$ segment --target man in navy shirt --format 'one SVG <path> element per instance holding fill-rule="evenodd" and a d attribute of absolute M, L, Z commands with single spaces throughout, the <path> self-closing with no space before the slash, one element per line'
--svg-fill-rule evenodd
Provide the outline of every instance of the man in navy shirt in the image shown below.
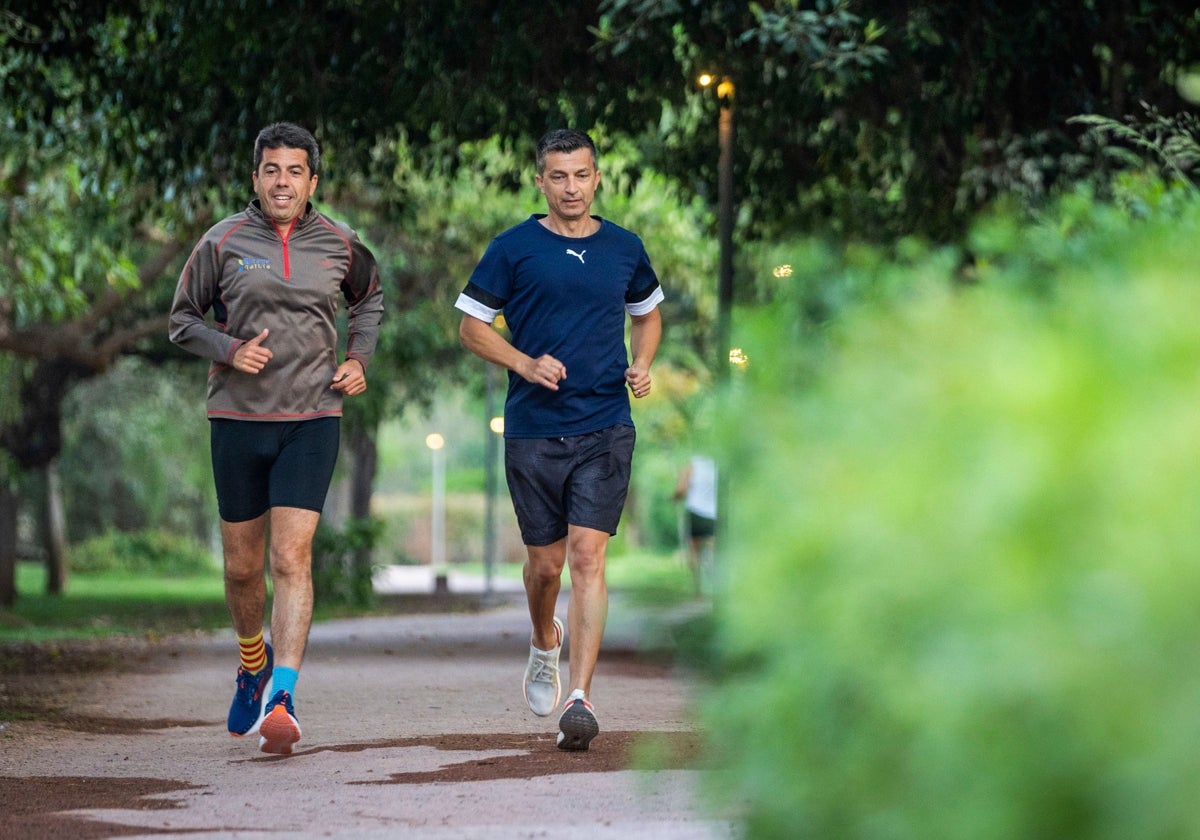
<path fill-rule="evenodd" d="M 651 391 L 650 369 L 660 341 L 662 291 L 639 237 L 589 212 L 600 180 L 595 144 L 584 132 L 562 129 L 549 132 L 538 142 L 536 183 L 547 201 L 547 213 L 534 215 L 494 238 L 455 305 L 464 312 L 459 331 L 464 347 L 510 372 L 505 411 L 505 457 L 507 481 L 527 553 L 524 580 L 533 630 L 523 689 L 531 711 L 546 717 L 557 708 L 561 693 L 558 665 L 565 627 L 555 613 L 564 565 L 570 568 L 571 585 L 567 625 L 571 647 L 568 695 L 559 718 L 558 747 L 585 751 L 600 728 L 588 697 L 608 611 L 605 563 L 608 540 L 617 530 L 628 488 L 635 436 L 626 387 L 640 400 Z M 511 335 L 511 342 L 491 326 L 502 311 Z M 625 344 L 625 314 L 631 319 L 629 353 Z"/>

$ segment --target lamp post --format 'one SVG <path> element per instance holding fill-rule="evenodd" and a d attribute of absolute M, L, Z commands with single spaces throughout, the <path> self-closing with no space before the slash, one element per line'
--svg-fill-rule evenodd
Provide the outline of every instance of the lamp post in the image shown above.
<path fill-rule="evenodd" d="M 497 414 L 496 407 L 502 368 L 496 364 L 486 363 L 486 411 L 489 431 L 486 435 L 485 452 L 486 467 L 485 474 L 485 537 L 484 541 L 485 601 L 490 600 L 493 593 L 493 580 L 497 551 L 497 530 L 495 510 L 496 497 L 498 493 L 497 464 L 499 453 L 499 441 L 504 431 L 504 419 L 502 414 Z M 492 327 L 502 333 L 507 330 L 506 317 L 501 313 L 494 319 Z"/>
<path fill-rule="evenodd" d="M 485 600 L 489 599 L 493 593 L 493 580 L 497 549 L 495 504 L 498 490 L 497 463 L 499 451 L 499 437 L 503 432 L 503 416 L 495 415 L 497 385 L 500 369 L 496 364 L 486 363 L 486 412 L 488 419 L 488 430 L 485 441 L 485 522 L 484 545 Z"/>
<path fill-rule="evenodd" d="M 717 84 L 716 92 L 720 106 L 718 128 L 719 157 L 718 162 L 718 216 L 719 262 L 717 327 L 717 375 L 723 380 L 728 377 L 730 361 L 728 356 L 731 332 L 731 316 L 733 293 L 733 137 L 734 130 L 733 109 L 735 86 L 731 79 L 724 77 Z M 706 73 L 697 78 L 701 87 L 708 87 L 718 80 L 712 75 Z"/>
<path fill-rule="evenodd" d="M 495 508 L 498 482 L 497 478 L 499 454 L 499 442 L 504 433 L 504 415 L 492 416 L 489 422 L 489 444 L 487 448 L 489 484 L 490 488 L 486 515 L 491 536 L 485 554 L 485 593 L 489 598 L 493 594 L 494 576 L 498 551 L 498 543 Z"/>
<path fill-rule="evenodd" d="M 445 567 L 445 440 L 441 434 L 431 433 L 426 437 L 425 441 L 432 454 L 432 506 L 431 539 L 431 560 L 435 576 L 435 591 L 440 593 L 448 591 L 448 577 Z"/>

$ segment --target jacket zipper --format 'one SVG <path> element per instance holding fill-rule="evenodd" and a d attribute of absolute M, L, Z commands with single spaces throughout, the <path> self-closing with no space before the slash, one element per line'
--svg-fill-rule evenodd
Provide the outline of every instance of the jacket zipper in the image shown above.
<path fill-rule="evenodd" d="M 289 240 L 296 223 L 294 219 L 290 224 L 286 232 L 276 225 L 276 229 L 282 244 L 283 268 L 283 279 L 291 281 L 290 268 Z"/>

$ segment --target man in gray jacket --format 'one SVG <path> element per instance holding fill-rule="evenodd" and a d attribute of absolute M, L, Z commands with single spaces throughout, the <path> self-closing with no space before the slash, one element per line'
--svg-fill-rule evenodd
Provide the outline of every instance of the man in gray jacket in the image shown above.
<path fill-rule="evenodd" d="M 253 183 L 257 196 L 246 209 L 217 223 L 200 239 L 183 270 L 170 312 L 169 339 L 210 362 L 207 397 L 214 474 L 222 531 L 226 598 L 241 651 L 236 690 L 228 718 L 228 731 L 237 737 L 258 732 L 262 751 L 289 755 L 302 733 L 292 704 L 312 618 L 312 543 L 337 457 L 342 399 L 366 391 L 365 373 L 376 344 L 384 305 L 375 258 L 350 228 L 316 211 L 309 201 L 317 186 L 320 169 L 319 146 L 310 132 L 289 122 L 264 127 L 255 141 Z M 263 638 L 266 586 L 263 568 L 270 533 L 269 569 L 274 589 L 270 645 Z M 339 362 L 337 316 L 341 298 L 348 304 L 349 326 L 344 358 Z"/>

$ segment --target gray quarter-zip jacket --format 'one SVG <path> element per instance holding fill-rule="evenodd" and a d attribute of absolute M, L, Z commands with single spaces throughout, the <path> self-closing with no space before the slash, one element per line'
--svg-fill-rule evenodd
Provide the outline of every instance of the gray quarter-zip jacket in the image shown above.
<path fill-rule="evenodd" d="M 262 421 L 290 421 L 342 415 L 342 394 L 329 387 L 339 362 L 337 316 L 341 298 L 347 302 L 349 314 L 346 358 L 360 361 L 365 371 L 376 345 L 384 307 L 376 260 L 352 229 L 308 207 L 288 232 L 281 232 L 253 200 L 246 209 L 217 223 L 197 243 L 182 272 L 169 316 L 169 340 L 213 362 L 208 373 L 207 417 Z M 266 328 L 270 331 L 263 345 L 275 355 L 257 375 L 239 372 L 230 365 L 236 350 Z"/>

